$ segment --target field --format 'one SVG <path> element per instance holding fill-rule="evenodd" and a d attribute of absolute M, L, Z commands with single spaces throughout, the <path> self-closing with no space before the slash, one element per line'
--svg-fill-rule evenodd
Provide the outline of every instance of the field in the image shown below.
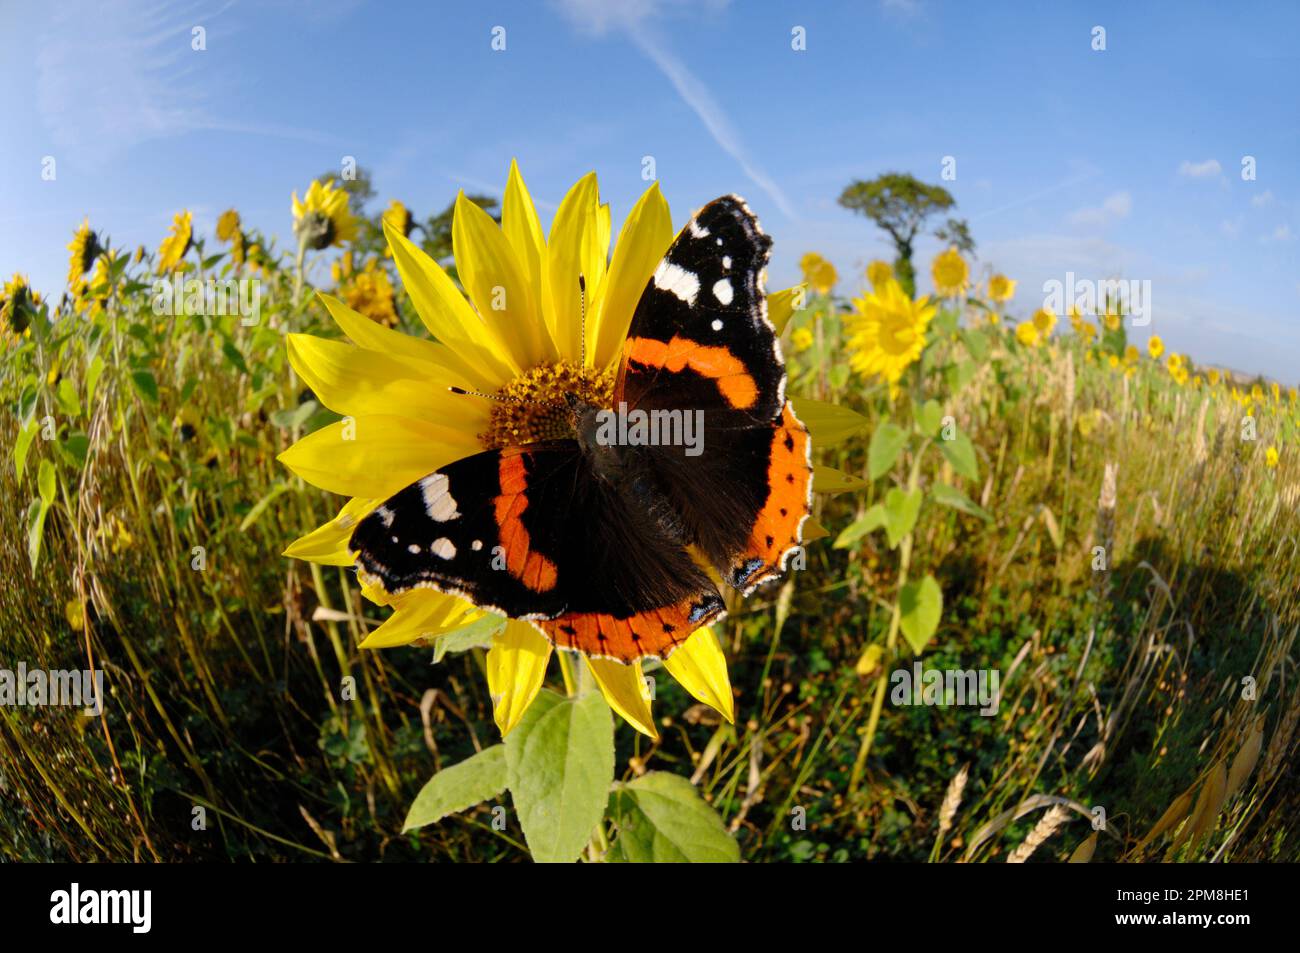
<path fill-rule="evenodd" d="M 805 286 L 772 300 L 798 411 L 812 430 L 816 496 L 803 565 L 742 601 L 714 628 L 734 690 L 734 725 L 652 663 L 654 738 L 613 717 L 613 795 L 577 838 L 586 861 L 691 857 L 688 815 L 713 850 L 749 861 L 1294 861 L 1300 858 L 1296 764 L 1300 606 L 1300 411 L 1294 390 L 1131 345 L 1123 301 L 1101 301 L 1096 314 L 1007 315 L 993 270 L 961 267 L 950 294 L 918 303 L 880 262 L 871 275 L 840 276 L 810 255 Z M 494 630 L 462 619 L 447 637 L 379 650 L 359 646 L 390 614 L 364 597 L 353 569 L 281 556 L 291 542 L 334 518 L 342 503 L 276 460 L 297 440 L 341 419 L 290 364 L 287 332 L 344 340 L 316 289 L 334 294 L 380 326 L 429 337 L 374 215 L 347 241 L 301 233 L 296 256 L 231 217 L 220 236 L 190 236 L 188 220 L 162 249 L 100 251 L 65 295 L 6 285 L 0 483 L 6 531 L 0 550 L 0 668 L 103 670 L 106 698 L 96 718 L 70 707 L 0 705 L 0 857 L 22 860 L 521 861 L 544 853 L 538 820 L 522 825 L 496 783 L 408 827 L 408 811 L 428 779 L 501 741 L 486 675 Z M 157 297 L 157 276 L 256 281 L 259 314 Z M 919 663 L 923 672 L 971 672 L 993 687 L 977 704 L 895 687 Z M 538 706 L 589 698 L 610 718 L 577 661 L 557 652 Z M 871 359 L 872 308 L 909 318 L 916 354 Z M 450 210 L 419 242 L 452 275 Z M 671 810 L 656 815 L 645 778 L 658 779 Z M 627 820 L 635 810 L 659 835 L 639 840 Z"/>

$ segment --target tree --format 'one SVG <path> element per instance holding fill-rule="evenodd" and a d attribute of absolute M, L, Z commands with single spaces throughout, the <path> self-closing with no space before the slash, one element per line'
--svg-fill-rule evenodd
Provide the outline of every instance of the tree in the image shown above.
<path fill-rule="evenodd" d="M 949 218 L 946 223 L 935 231 L 935 235 L 943 244 L 955 247 L 965 255 L 974 255 L 975 243 L 970 233 L 968 223 L 963 219 Z"/>
<path fill-rule="evenodd" d="M 885 173 L 869 181 L 855 180 L 845 188 L 838 200 L 840 205 L 866 216 L 888 233 L 896 249 L 895 272 L 903 288 L 910 294 L 915 294 L 915 272 L 912 264 L 913 242 L 930 215 L 950 209 L 956 202 L 943 187 L 925 184 L 908 173 Z M 968 241 L 969 237 L 963 221 L 962 228 Z"/>

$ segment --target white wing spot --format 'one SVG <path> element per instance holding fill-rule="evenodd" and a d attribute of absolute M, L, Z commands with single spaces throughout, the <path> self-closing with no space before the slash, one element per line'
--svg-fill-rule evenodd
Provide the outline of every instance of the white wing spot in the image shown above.
<path fill-rule="evenodd" d="M 390 537 L 392 542 L 396 544 L 397 543 L 399 542 L 399 537 L 396 535 L 394 535 Z"/>
<path fill-rule="evenodd" d="M 416 544 L 411 544 L 407 547 L 409 553 L 414 554 L 419 554 L 420 550 L 420 546 Z"/>
<path fill-rule="evenodd" d="M 729 270 L 731 267 L 731 261 L 732 261 L 730 256 L 723 256 L 722 261 L 723 268 Z"/>
<path fill-rule="evenodd" d="M 724 324 L 720 319 L 715 319 L 712 323 L 711 327 L 715 331 L 722 331 Z"/>
<path fill-rule="evenodd" d="M 474 540 L 471 545 L 472 550 L 477 552 L 482 549 L 483 545 L 481 540 Z"/>
<path fill-rule="evenodd" d="M 699 224 L 697 220 L 692 219 L 689 224 L 689 229 L 692 235 L 697 238 L 707 238 L 710 233 L 707 228 L 705 228 Z"/>
<path fill-rule="evenodd" d="M 733 301 L 733 290 L 730 282 L 725 278 L 719 280 L 712 286 L 712 292 L 714 296 L 722 305 L 727 306 Z"/>
<path fill-rule="evenodd" d="M 380 518 L 386 528 L 391 526 L 395 515 L 392 511 L 385 507 L 381 506 L 376 511 Z"/>
<path fill-rule="evenodd" d="M 670 292 L 693 307 L 699 290 L 699 280 L 696 275 L 664 259 L 656 269 L 653 278 L 656 288 Z"/>
<path fill-rule="evenodd" d="M 444 522 L 459 517 L 456 501 L 451 495 L 448 488 L 449 482 L 446 474 L 434 473 L 420 481 L 427 514 L 433 521 Z"/>
<path fill-rule="evenodd" d="M 445 560 L 449 560 L 455 557 L 456 553 L 456 547 L 447 537 L 441 537 L 433 541 L 430 547 L 430 552 L 439 557 Z"/>

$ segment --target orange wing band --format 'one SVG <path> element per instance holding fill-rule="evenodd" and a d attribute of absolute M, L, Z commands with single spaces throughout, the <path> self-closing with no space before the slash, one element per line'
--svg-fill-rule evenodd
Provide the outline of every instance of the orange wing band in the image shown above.
<path fill-rule="evenodd" d="M 809 491 L 812 478 L 812 468 L 809 462 L 810 437 L 807 429 L 794 414 L 788 400 L 783 408 L 781 424 L 774 432 L 768 472 L 769 497 L 759 513 L 746 550 L 737 561 L 739 567 L 754 565 L 744 576 L 745 589 L 779 574 L 783 569 L 781 562 L 786 553 L 801 542 L 801 528 L 803 520 L 810 512 Z"/>
<path fill-rule="evenodd" d="M 648 611 L 622 619 L 606 613 L 569 613 L 552 620 L 533 621 L 534 625 L 557 647 L 579 651 L 590 657 L 606 658 L 628 664 L 645 657 L 666 658 L 696 630 L 707 625 L 723 614 L 721 599 L 704 603 L 689 599 L 678 604 Z"/>
<path fill-rule="evenodd" d="M 675 336 L 667 342 L 652 338 L 627 338 L 624 349 L 625 359 L 648 367 L 661 367 L 672 372 L 679 372 L 685 368 L 716 382 L 722 396 L 732 407 L 743 410 L 754 406 L 758 396 L 757 385 L 741 361 L 725 348 L 703 345 L 684 337 Z"/>
<path fill-rule="evenodd" d="M 539 552 L 531 551 L 529 534 L 521 518 L 528 505 L 525 494 L 527 479 L 523 453 L 502 453 L 499 463 L 499 477 L 501 494 L 494 499 L 495 519 L 498 525 L 500 542 L 506 556 L 506 570 L 532 591 L 541 593 L 554 589 L 557 581 L 556 565 Z"/>

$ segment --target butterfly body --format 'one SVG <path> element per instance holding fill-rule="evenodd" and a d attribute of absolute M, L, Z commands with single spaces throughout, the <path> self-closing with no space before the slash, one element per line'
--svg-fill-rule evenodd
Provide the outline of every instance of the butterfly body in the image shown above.
<path fill-rule="evenodd" d="M 566 424 L 556 439 L 485 451 L 446 466 L 396 494 L 359 523 L 350 541 L 361 573 L 392 594 L 421 586 L 451 593 L 512 617 L 528 619 L 558 646 L 627 663 L 646 656 L 666 657 L 696 629 L 721 617 L 725 607 L 714 578 L 745 593 L 784 572 L 810 508 L 811 476 L 808 435 L 785 398 L 785 369 L 760 283 L 770 243 L 743 202 L 730 196 L 709 203 L 679 234 L 642 293 L 621 356 L 611 409 L 568 395 Z"/>

